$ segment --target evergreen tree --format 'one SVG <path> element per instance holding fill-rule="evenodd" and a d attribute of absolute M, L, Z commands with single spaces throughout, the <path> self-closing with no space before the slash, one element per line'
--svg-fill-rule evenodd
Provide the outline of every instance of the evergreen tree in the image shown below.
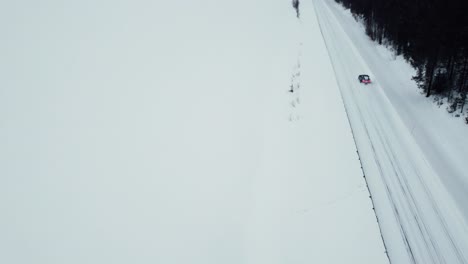
<path fill-rule="evenodd" d="M 464 102 L 459 107 L 464 107 L 468 90 L 468 0 L 462 0 L 335 0 L 351 10 L 354 15 L 360 17 L 364 21 L 366 32 L 371 39 L 381 43 L 385 42 L 392 46 L 398 55 L 402 55 L 417 69 L 417 74 L 413 78 L 428 97 L 432 95 L 445 96 L 451 101 L 460 99 Z"/>

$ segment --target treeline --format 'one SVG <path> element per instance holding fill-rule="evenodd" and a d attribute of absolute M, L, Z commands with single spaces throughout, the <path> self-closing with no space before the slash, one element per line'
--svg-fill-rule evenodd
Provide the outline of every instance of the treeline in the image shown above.
<path fill-rule="evenodd" d="M 403 55 L 417 70 L 417 74 L 414 78 L 420 88 L 424 90 L 426 96 L 436 95 L 447 98 L 451 105 L 449 111 L 463 110 L 467 98 L 468 88 L 468 0 L 335 0 L 351 10 L 354 15 L 360 17 L 365 23 L 366 32 L 370 38 L 382 44 L 384 42 L 394 48 L 398 55 Z"/>

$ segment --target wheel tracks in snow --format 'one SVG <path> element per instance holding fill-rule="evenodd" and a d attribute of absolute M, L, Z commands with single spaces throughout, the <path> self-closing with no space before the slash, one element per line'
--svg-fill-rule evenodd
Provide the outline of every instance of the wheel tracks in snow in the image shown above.
<path fill-rule="evenodd" d="M 377 209 L 375 205 L 375 202 L 373 198 L 373 193 L 369 185 L 369 182 L 366 176 L 364 168 L 364 163 L 359 152 L 356 136 L 353 126 L 351 122 L 349 110 L 346 105 L 346 103 L 343 97 L 343 92 L 339 88 L 344 109 L 349 123 L 352 136 L 356 147 L 357 153 L 363 174 L 363 177 L 365 181 L 366 187 L 370 195 L 369 197 L 371 201 L 374 210 L 374 214 L 377 222 L 382 240 L 383 246 L 385 250 L 385 253 L 389 261 L 390 261 L 387 244 L 382 231 L 382 227 L 379 220 L 379 217 L 376 211 Z M 322 36 L 334 73 L 337 75 L 336 67 L 331 57 L 329 47 L 327 44 L 326 38 L 324 35 L 322 25 L 320 19 L 319 19 L 316 5 L 316 1 L 314 0 L 313 4 L 315 11 L 317 22 L 320 28 L 320 32 Z M 386 188 L 387 195 L 391 195 L 389 190 L 387 186 L 385 186 Z M 392 207 L 395 214 L 398 214 L 396 207 Z M 399 225 L 401 231 L 404 232 L 401 225 Z M 337 80 L 338 87 L 340 87 L 339 81 Z M 407 248 L 411 250 L 408 246 Z"/>

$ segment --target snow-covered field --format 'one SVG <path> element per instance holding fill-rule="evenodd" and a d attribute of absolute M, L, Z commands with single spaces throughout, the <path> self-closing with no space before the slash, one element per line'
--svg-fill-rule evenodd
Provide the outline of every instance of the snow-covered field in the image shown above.
<path fill-rule="evenodd" d="M 301 23 L 297 19 L 289 1 L 213 1 L 112 1 L 108 0 L 60 1 L 3 1 L 0 5 L 0 218 L 0 263 L 81 263 L 389 263 L 387 258 L 331 63 L 310 1 L 301 3 Z M 295 92 L 288 92 L 292 83 Z"/>
<path fill-rule="evenodd" d="M 466 202 L 468 198 L 468 141 L 466 137 L 467 127 L 458 120 L 450 118 L 420 94 L 411 79 L 413 71 L 401 58 L 390 56 L 388 51 L 372 42 L 365 36 L 363 28 L 355 21 L 351 15 L 332 0 L 315 0 L 314 4 L 349 116 L 365 171 L 376 206 L 380 224 L 391 261 L 395 263 L 468 263 L 468 230 L 467 226 L 468 210 Z M 363 73 L 369 74 L 373 80 L 373 84 L 367 86 L 358 84 L 357 76 Z"/>
<path fill-rule="evenodd" d="M 411 79 L 413 71 L 405 61 L 367 39 L 361 25 L 345 10 L 331 0 L 300 1 L 301 16 L 298 20 L 290 1 L 214 1 L 171 1 L 125 0 L 43 1 L 20 0 L 0 2 L 0 243 L 0 263 L 18 264 L 43 263 L 317 263 L 468 263 L 468 161 L 467 125 L 449 116 L 419 93 Z M 357 76 L 364 73 L 371 76 L 373 85 L 358 84 Z"/>

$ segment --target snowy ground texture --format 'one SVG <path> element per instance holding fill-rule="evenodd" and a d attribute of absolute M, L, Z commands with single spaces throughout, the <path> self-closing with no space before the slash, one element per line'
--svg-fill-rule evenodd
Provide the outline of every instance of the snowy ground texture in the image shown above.
<path fill-rule="evenodd" d="M 413 70 L 401 58 L 390 56 L 388 51 L 372 42 L 365 35 L 362 26 L 357 23 L 350 14 L 332 0 L 313 0 L 322 31 L 350 119 L 371 192 L 373 196 L 390 259 L 394 263 L 468 263 L 468 230 L 466 222 L 468 218 L 468 143 L 466 139 L 467 127 L 457 120 L 449 117 L 418 93 L 414 83 L 410 81 Z M 365 86 L 357 83 L 357 76 L 363 73 L 369 74 L 374 81 L 372 85 Z"/>
<path fill-rule="evenodd" d="M 0 2 L 0 81 L 0 263 L 16 264 L 149 263 L 256 263 L 389 263 L 387 258 L 331 63 L 314 12 L 312 2 L 301 3 L 301 23 L 289 1 L 214 1 L 112 1 L 108 0 L 54 1 L 17 0 Z"/>
<path fill-rule="evenodd" d="M 412 68 L 369 41 L 351 15 L 330 0 L 301 1 L 299 20 L 290 0 L 186 1 L 112 1 L 108 0 L 54 1 L 17 0 L 0 2 L 0 218 L 0 263 L 18 264 L 129 263 L 250 263 L 254 264 L 299 263 L 467 263 L 468 179 L 466 130 L 460 122 L 452 121 L 421 96 L 409 80 Z M 375 83 L 367 86 L 357 84 L 357 74 L 370 74 Z"/>

